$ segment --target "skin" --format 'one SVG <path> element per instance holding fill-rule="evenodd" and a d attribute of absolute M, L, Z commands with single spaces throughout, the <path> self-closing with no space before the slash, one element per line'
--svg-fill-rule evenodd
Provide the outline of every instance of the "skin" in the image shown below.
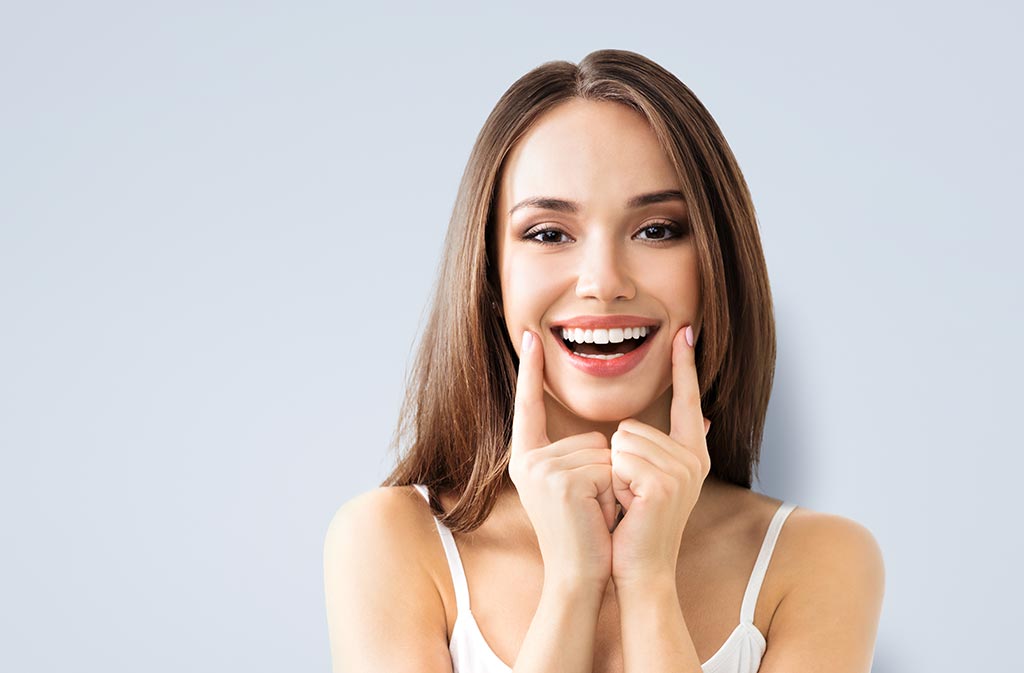
<path fill-rule="evenodd" d="M 521 361 L 514 422 L 510 473 L 536 531 L 546 567 L 566 568 L 566 581 L 631 583 L 674 576 L 683 529 L 696 505 L 711 464 L 704 438 L 710 422 L 702 416 L 692 347 L 683 338 L 688 326 L 698 338 L 700 300 L 697 261 L 683 200 L 672 200 L 633 209 L 625 205 L 635 195 L 681 188 L 668 158 L 642 116 L 618 103 L 572 100 L 548 112 L 513 149 L 506 161 L 498 198 L 497 252 L 505 321 L 511 335 L 533 333 L 535 349 L 516 348 Z M 628 313 L 654 319 L 660 326 L 642 363 L 618 377 L 593 377 L 571 366 L 550 329 L 552 323 L 575 315 Z M 573 493 L 580 498 L 569 513 L 556 514 L 550 479 L 540 478 L 560 470 L 574 474 Z M 508 211 L 525 198 L 542 196 L 580 203 L 577 213 L 529 207 Z M 627 513 L 613 534 L 608 532 L 617 500 Z M 532 451 L 532 462 L 548 461 L 542 468 L 530 468 L 524 457 Z"/>
<path fill-rule="evenodd" d="M 506 162 L 498 198 L 497 251 L 504 314 L 509 333 L 517 336 L 530 329 L 540 335 L 545 357 L 545 401 L 549 437 L 553 440 L 596 429 L 610 438 L 623 418 L 632 417 L 667 432 L 669 427 L 672 336 L 684 325 L 693 324 L 699 339 L 699 280 L 696 253 L 690 236 L 659 244 L 654 237 L 669 238 L 663 233 L 637 233 L 647 226 L 671 221 L 687 228 L 687 209 L 684 201 L 671 201 L 629 211 L 624 204 L 631 196 L 668 189 L 681 189 L 671 165 L 644 118 L 619 103 L 572 100 L 548 112 L 512 150 Z M 553 320 L 584 314 L 627 313 L 646 316 L 662 323 L 645 361 L 626 375 L 602 379 L 584 374 L 565 361 L 549 328 Z M 508 217 L 510 207 L 531 196 L 553 196 L 582 203 L 579 215 L 525 208 Z M 564 231 L 560 244 L 548 247 L 519 239 L 526 228 L 540 223 Z"/>
<path fill-rule="evenodd" d="M 621 205 L 631 196 L 674 187 L 674 175 L 643 120 L 619 104 L 573 101 L 548 112 L 511 152 L 499 194 L 500 214 L 527 196 L 552 196 L 581 202 L 579 213 L 526 211 L 498 219 L 498 242 L 505 320 L 520 358 L 509 471 L 515 487 L 500 495 L 491 515 L 476 532 L 459 536 L 458 545 L 472 592 L 475 620 L 493 652 L 517 671 L 694 671 L 720 649 L 738 626 L 735 620 L 757 551 L 781 502 L 709 476 L 693 348 L 682 339 L 682 329 L 692 323 L 699 336 L 698 278 L 692 243 L 685 239 L 658 246 L 637 235 L 655 220 L 684 222 L 685 204 L 666 202 L 635 213 Z M 382 487 L 339 509 L 325 540 L 324 568 L 335 670 L 451 670 L 450 645 L 456 623 L 456 589 L 430 513 L 419 494 Z M 869 671 L 884 587 L 881 551 L 869 532 L 856 522 L 799 508 L 788 517 L 755 606 L 754 626 L 770 643 L 759 670 L 763 673 L 818 670 L 855 673 Z M 628 313 L 654 318 L 662 325 L 643 364 L 619 379 L 596 379 L 569 366 L 549 330 L 550 322 L 579 314 Z M 564 233 L 545 237 L 565 244 L 548 247 L 522 241 L 524 218 Z M 629 507 L 623 520 L 610 532 L 609 497 Z M 523 349 L 518 337 L 527 330 L 539 338 L 534 349 Z M 458 495 L 440 493 L 442 507 L 450 512 Z"/>

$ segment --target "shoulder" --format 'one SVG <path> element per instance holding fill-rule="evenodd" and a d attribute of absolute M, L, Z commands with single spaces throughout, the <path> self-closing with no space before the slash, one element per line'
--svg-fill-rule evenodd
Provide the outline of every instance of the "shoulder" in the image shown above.
<path fill-rule="evenodd" d="M 837 572 L 858 570 L 880 588 L 884 588 L 884 565 L 882 551 L 875 537 L 867 527 L 848 517 L 813 510 L 793 502 L 796 506 L 785 518 L 779 532 L 772 558 L 773 570 L 787 579 L 780 599 L 800 585 L 833 576 Z M 745 512 L 742 522 L 758 540 L 764 536 L 765 528 L 785 502 L 754 491 L 749 491 L 743 495 L 745 502 L 736 505 L 735 510 Z"/>
<path fill-rule="evenodd" d="M 770 622 L 767 635 L 768 645 L 762 668 L 764 672 L 807 669 L 843 661 L 841 671 L 868 671 L 870 666 L 885 587 L 884 556 L 875 537 L 867 527 L 851 519 L 833 514 L 818 512 L 798 506 L 788 516 L 781 530 L 775 551 L 782 580 L 783 593 Z"/>
<path fill-rule="evenodd" d="M 390 537 L 396 526 L 403 527 L 421 528 L 425 521 L 432 521 L 426 500 L 411 486 L 399 486 L 395 487 L 380 487 L 358 494 L 340 506 L 333 516 L 328 526 L 327 537 L 336 536 L 343 532 L 357 532 L 370 534 L 374 537 Z"/>
<path fill-rule="evenodd" d="M 424 546 L 430 543 L 437 534 L 427 501 L 411 486 L 380 487 L 361 493 L 347 501 L 335 512 L 328 525 L 324 541 L 325 571 L 330 569 L 326 565 L 329 555 L 349 563 L 367 562 L 373 564 L 400 565 L 406 573 L 412 564 L 432 576 L 432 568 L 424 566 Z"/>
<path fill-rule="evenodd" d="M 333 515 L 325 533 L 323 556 L 324 583 L 331 650 L 335 670 L 416 670 L 416 665 L 401 659 L 403 652 L 418 651 L 426 658 L 418 670 L 451 670 L 448 657 L 445 608 L 434 580 L 434 572 L 424 554 L 433 520 L 425 499 L 411 486 L 401 487 L 382 487 L 357 495 L 342 505 Z"/>
<path fill-rule="evenodd" d="M 786 536 L 786 565 L 791 569 L 789 573 L 796 582 L 789 587 L 789 591 L 797 590 L 800 583 L 822 582 L 831 577 L 856 573 L 863 582 L 868 582 L 880 591 L 884 588 L 884 561 L 882 551 L 875 537 L 867 527 L 853 520 L 839 515 L 814 511 L 798 505 L 788 516 L 780 534 Z"/>

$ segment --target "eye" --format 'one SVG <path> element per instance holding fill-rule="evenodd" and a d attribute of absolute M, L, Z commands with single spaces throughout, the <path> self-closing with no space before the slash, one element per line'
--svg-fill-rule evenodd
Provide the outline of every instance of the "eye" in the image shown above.
<path fill-rule="evenodd" d="M 547 228 L 547 229 L 534 230 L 527 233 L 523 236 L 524 240 L 532 241 L 544 245 L 556 245 L 563 241 L 556 240 L 560 236 L 567 236 L 558 229 Z"/>
<path fill-rule="evenodd" d="M 658 242 L 681 238 L 685 233 L 684 228 L 671 221 L 664 221 L 647 224 L 639 233 L 647 233 L 651 238 L 641 239 L 654 242 Z"/>

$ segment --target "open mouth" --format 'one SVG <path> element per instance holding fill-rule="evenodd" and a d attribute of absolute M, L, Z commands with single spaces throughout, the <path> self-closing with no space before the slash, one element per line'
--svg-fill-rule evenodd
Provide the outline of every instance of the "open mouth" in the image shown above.
<path fill-rule="evenodd" d="M 646 327 L 646 334 L 641 336 L 624 336 L 620 342 L 597 343 L 593 342 L 584 343 L 564 338 L 562 328 L 558 327 L 552 328 L 552 332 L 562 343 L 566 350 L 576 356 L 591 359 L 601 359 L 606 360 L 618 358 L 639 348 L 658 331 L 658 326 Z"/>

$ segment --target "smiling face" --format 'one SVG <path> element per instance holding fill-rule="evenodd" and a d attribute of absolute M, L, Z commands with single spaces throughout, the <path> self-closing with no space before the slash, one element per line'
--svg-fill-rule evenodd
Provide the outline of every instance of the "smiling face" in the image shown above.
<path fill-rule="evenodd" d="M 671 163 L 645 118 L 623 104 L 573 99 L 545 113 L 511 150 L 504 164 L 498 196 L 495 237 L 502 301 L 507 329 L 518 352 L 524 329 L 539 334 L 544 353 L 546 403 L 550 439 L 616 424 L 630 416 L 667 430 L 671 392 L 671 342 L 678 329 L 691 323 L 699 334 L 699 279 L 696 254 L 683 197 L 664 193 L 682 191 Z M 625 315 L 638 325 L 657 325 L 642 347 L 645 352 L 628 371 L 593 373 L 604 366 L 599 358 L 574 360 L 555 326 L 578 324 L 581 317 Z M 609 350 L 589 344 L 572 350 L 593 352 Z M 637 196 L 661 194 L 638 205 Z M 597 366 L 586 372 L 586 362 Z"/>

